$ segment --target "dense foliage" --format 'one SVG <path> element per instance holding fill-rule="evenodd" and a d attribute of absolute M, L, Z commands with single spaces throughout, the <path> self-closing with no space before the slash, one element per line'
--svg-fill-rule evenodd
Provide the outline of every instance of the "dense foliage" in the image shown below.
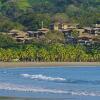
<path fill-rule="evenodd" d="M 48 28 L 49 23 L 54 20 L 67 20 L 72 22 L 79 23 L 82 25 L 80 26 L 85 26 L 83 25 L 89 26 L 94 23 L 98 20 L 100 20 L 100 8 L 99 3 L 100 5 L 100 0 L 0 0 L 0 10 L 1 16 L 0 14 L 0 19 L 4 21 L 3 23 L 11 23 L 6 25 L 8 26 L 3 25 L 5 24 L 0 24 L 0 31 L 5 31 L 6 26 L 7 27 L 7 31 L 12 28 L 14 27 L 11 26 L 15 26 L 14 28 L 19 28 L 23 30 L 23 29 L 34 30 L 41 27 L 41 21 L 44 21 L 44 26 L 47 26 Z M 5 17 L 5 21 L 4 19 Z"/>
<path fill-rule="evenodd" d="M 47 46 L 31 45 L 23 46 L 19 48 L 13 49 L 15 48 L 11 48 L 5 49 L 0 48 L 0 61 L 31 61 L 35 62 L 39 61 L 44 62 L 50 62 L 48 61 L 55 62 L 53 61 L 62 62 L 60 61 L 65 62 L 78 62 L 76 61 L 80 62 L 84 61 L 85 62 L 100 61 L 100 51 L 98 50 L 94 50 L 90 53 L 88 53 L 84 47 L 77 45 L 78 46 L 66 45 L 58 44 L 55 44 Z"/>
<path fill-rule="evenodd" d="M 0 48 L 6 48 L 13 47 L 17 44 L 15 40 L 10 37 L 10 36 L 6 34 L 4 36 L 1 32 L 0 37 Z"/>

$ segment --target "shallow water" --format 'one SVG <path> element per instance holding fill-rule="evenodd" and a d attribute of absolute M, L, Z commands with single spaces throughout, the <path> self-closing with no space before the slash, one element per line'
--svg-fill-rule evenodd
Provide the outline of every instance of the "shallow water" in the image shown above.
<path fill-rule="evenodd" d="M 51 67 L 45 68 L 1 68 L 0 71 L 0 96 L 6 96 L 3 98 L 1 97 L 0 100 L 100 100 L 100 68 L 96 67 L 90 67 L 86 66 L 88 67 L 82 67 L 78 68 L 72 67 L 58 67 L 60 68 L 55 67 L 49 68 Z M 23 98 L 4 98 L 6 97 L 25 97 Z"/>

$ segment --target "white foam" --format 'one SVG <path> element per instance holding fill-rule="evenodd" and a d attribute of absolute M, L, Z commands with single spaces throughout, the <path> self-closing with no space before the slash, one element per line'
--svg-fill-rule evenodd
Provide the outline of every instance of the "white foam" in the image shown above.
<path fill-rule="evenodd" d="M 100 96 L 100 92 L 94 92 L 80 91 L 68 91 L 62 90 L 52 89 L 42 88 L 36 87 L 38 88 L 34 87 L 26 86 L 13 84 L 7 83 L 0 83 L 0 90 L 5 90 L 14 91 L 27 92 L 40 93 L 46 93 L 59 94 L 66 94 L 70 95 L 83 96 Z"/>
<path fill-rule="evenodd" d="M 22 74 L 20 75 L 26 78 L 34 79 L 35 80 L 39 80 L 52 81 L 65 81 L 66 79 L 65 78 L 55 77 L 49 77 L 41 74 L 35 75 L 26 74 Z"/>
<path fill-rule="evenodd" d="M 7 83 L 0 83 L 0 89 L 3 90 L 9 90 L 16 91 L 29 92 L 37 92 L 50 93 L 67 93 L 65 91 L 53 89 L 48 89 L 36 87 L 32 87 L 20 85 L 18 85 Z"/>

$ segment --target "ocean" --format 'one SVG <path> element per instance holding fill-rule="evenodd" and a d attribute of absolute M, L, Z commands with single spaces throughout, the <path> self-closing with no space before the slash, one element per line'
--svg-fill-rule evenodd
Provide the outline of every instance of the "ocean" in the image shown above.
<path fill-rule="evenodd" d="M 91 67 L 86 66 L 74 67 L 62 67 L 64 66 L 58 67 L 48 67 L 50 66 L 43 68 L 36 68 L 38 67 L 32 68 L 0 68 L 0 100 L 100 100 L 100 67 L 95 67 L 97 66 Z"/>

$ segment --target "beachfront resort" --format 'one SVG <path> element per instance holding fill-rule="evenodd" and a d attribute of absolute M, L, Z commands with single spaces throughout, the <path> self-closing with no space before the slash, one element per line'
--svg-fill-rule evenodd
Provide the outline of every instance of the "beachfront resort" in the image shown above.
<path fill-rule="evenodd" d="M 74 24 L 66 22 L 54 22 L 52 23 L 48 26 L 49 28 L 44 27 L 43 22 L 41 24 L 42 28 L 35 31 L 27 30 L 29 31 L 23 31 L 12 29 L 8 32 L 2 32 L 1 34 L 1 41 L 0 57 L 0 61 L 9 62 L 20 62 L 18 61 L 25 62 L 99 62 L 100 60 L 100 23 L 99 21 L 95 24 L 91 26 L 93 27 L 80 27 L 80 25 L 78 24 Z M 2 38 L 3 39 L 5 40 L 2 41 Z M 5 43 L 2 42 L 5 41 Z"/>
<path fill-rule="evenodd" d="M 64 43 L 69 44 L 78 44 L 90 46 L 91 45 L 99 45 L 100 43 L 100 24 L 99 20 L 96 24 L 92 25 L 92 27 L 82 27 L 78 24 L 71 23 L 67 22 L 54 22 L 52 23 L 48 26 L 46 26 L 50 28 L 43 27 L 43 22 L 41 21 L 42 22 L 41 25 L 42 23 L 41 27 L 42 25 L 41 29 L 37 29 L 36 31 L 27 30 L 29 31 L 22 31 L 14 29 L 13 29 L 6 33 L 7 32 L 1 34 L 6 34 L 10 36 L 14 39 L 19 43 L 33 43 L 31 42 L 35 40 L 40 41 L 40 39 L 42 43 L 43 39 L 45 43 L 51 43 L 55 40 L 52 40 L 53 36 L 52 36 L 50 40 L 48 37 L 48 36 L 50 33 L 51 32 L 55 37 L 55 33 L 56 35 L 58 31 L 58 35 L 60 34 L 65 37 L 62 38 L 61 36 L 58 41 L 58 42 L 62 42 L 64 45 Z M 56 40 L 57 37 L 53 38 Z"/>

